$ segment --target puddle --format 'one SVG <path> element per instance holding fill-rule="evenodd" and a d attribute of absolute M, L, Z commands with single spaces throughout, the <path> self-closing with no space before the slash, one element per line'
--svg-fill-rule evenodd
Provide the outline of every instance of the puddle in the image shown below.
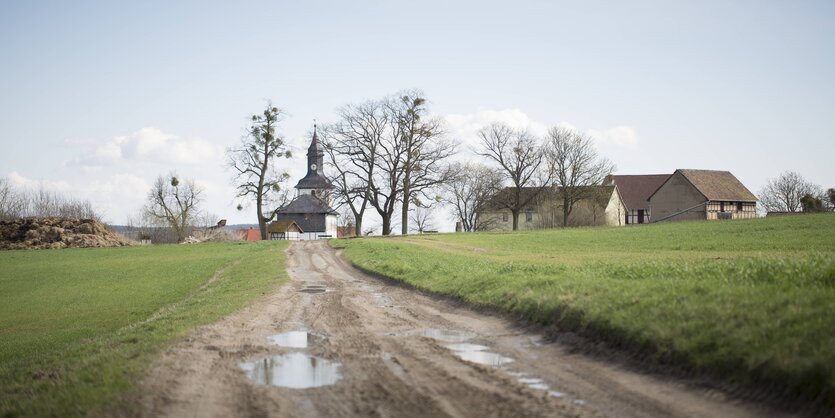
<path fill-rule="evenodd" d="M 301 288 L 300 292 L 305 293 L 312 293 L 310 294 L 317 293 L 322 293 L 326 292 L 326 288 L 322 287 L 307 287 L 302 289 Z"/>
<path fill-rule="evenodd" d="M 518 379 L 519 382 L 524 384 L 532 389 L 548 391 L 550 388 L 542 379 L 536 378 L 527 377 L 523 377 Z"/>
<path fill-rule="evenodd" d="M 425 329 L 421 330 L 417 330 L 400 333 L 392 333 L 393 336 L 416 336 L 425 337 L 444 342 L 456 343 L 463 342 L 475 337 L 475 334 L 455 330 L 433 329 Z"/>
<path fill-rule="evenodd" d="M 239 365 L 249 379 L 259 384 L 298 389 L 317 387 L 334 384 L 341 379 L 340 363 L 331 361 L 301 353 L 290 353 L 248 362 L 243 362 Z"/>
<path fill-rule="evenodd" d="M 266 337 L 269 341 L 269 342 L 280 347 L 295 348 L 306 348 L 315 341 L 319 337 L 306 331 L 290 331 Z"/>
<path fill-rule="evenodd" d="M 456 355 L 463 360 L 479 364 L 497 367 L 514 361 L 513 359 L 500 355 L 500 354 L 487 351 L 488 347 L 476 344 L 463 343 L 459 344 L 453 344 L 447 345 L 447 348 L 453 350 Z"/>

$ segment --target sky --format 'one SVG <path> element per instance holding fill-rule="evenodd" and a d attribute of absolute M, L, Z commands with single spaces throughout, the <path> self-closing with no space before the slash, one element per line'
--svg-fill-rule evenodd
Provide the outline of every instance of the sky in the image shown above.
<path fill-rule="evenodd" d="M 225 166 L 225 149 L 239 143 L 250 116 L 270 102 L 287 112 L 278 129 L 297 156 L 283 162 L 293 185 L 305 172 L 305 152 L 314 120 L 332 123 L 339 107 L 417 87 L 426 94 L 432 114 L 444 118 L 451 136 L 466 150 L 477 145 L 476 131 L 496 120 L 540 134 L 556 124 L 569 125 L 594 137 L 600 154 L 615 162 L 619 174 L 671 173 L 678 168 L 729 170 L 756 194 L 768 180 L 789 169 L 824 187 L 835 187 L 835 2 L 829 1 L 512 1 L 354 1 L 190 2 L 186 1 L 98 2 L 0 2 L 0 174 L 19 187 L 45 188 L 92 201 L 110 223 L 123 223 L 141 210 L 154 179 L 173 170 L 205 188 L 203 209 L 231 223 L 255 223 L 253 204 L 238 212 L 231 172 Z M 454 222 L 439 208 L 435 227 L 450 231 Z"/>

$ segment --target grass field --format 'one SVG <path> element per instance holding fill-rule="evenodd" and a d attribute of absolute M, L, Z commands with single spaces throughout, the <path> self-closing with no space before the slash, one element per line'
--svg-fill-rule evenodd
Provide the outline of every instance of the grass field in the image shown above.
<path fill-rule="evenodd" d="M 434 292 L 456 296 L 470 302 L 520 314 L 538 323 L 558 326 L 633 352 L 646 360 L 678 365 L 695 374 L 706 373 L 744 387 L 765 387 L 776 393 L 835 407 L 835 214 L 719 222 L 681 222 L 614 228 L 591 228 L 505 233 L 449 234 L 331 241 L 357 266 Z"/>
<path fill-rule="evenodd" d="M 213 322 L 286 280 L 283 250 L 287 244 L 273 242 L 239 243 L 148 246 L 138 247 L 0 252 L 0 416 L 79 416 L 108 407 L 131 387 L 143 370 L 165 344 L 196 326 Z"/>

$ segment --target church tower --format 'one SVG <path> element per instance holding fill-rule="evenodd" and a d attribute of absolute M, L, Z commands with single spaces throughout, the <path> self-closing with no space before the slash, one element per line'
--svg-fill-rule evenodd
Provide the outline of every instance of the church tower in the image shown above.
<path fill-rule="evenodd" d="M 323 168 L 324 152 L 319 143 L 316 127 L 314 124 L 314 131 L 311 143 L 307 152 L 307 174 L 299 181 L 295 187 L 298 191 L 299 195 L 309 194 L 323 200 L 329 205 L 331 196 L 331 191 L 334 187 L 327 179 L 324 175 Z"/>

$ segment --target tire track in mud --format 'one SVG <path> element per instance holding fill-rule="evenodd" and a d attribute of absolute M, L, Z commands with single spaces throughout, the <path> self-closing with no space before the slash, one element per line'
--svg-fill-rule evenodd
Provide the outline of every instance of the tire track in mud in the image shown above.
<path fill-rule="evenodd" d="M 298 417 L 333 416 L 428 417 L 542 416 L 569 417 L 688 416 L 779 416 L 775 411 L 753 404 L 732 400 L 713 391 L 691 387 L 679 381 L 640 374 L 572 352 L 557 343 L 543 343 L 541 336 L 524 330 L 507 319 L 479 313 L 403 287 L 390 286 L 351 267 L 323 242 L 295 242 L 287 249 L 290 282 L 242 310 L 214 324 L 197 329 L 189 337 L 169 348 L 140 384 L 139 395 L 125 403 L 129 415 L 169 417 L 253 416 Z M 337 383 L 301 389 L 263 384 L 284 379 L 317 380 L 322 365 L 339 362 Z M 270 336 L 291 331 L 308 331 L 305 347 L 282 347 L 271 343 Z M 514 361 L 496 367 L 463 359 L 488 362 L 507 357 Z M 466 356 L 447 347 L 452 343 L 471 349 Z M 302 364 L 283 364 L 291 359 L 303 358 Z"/>

